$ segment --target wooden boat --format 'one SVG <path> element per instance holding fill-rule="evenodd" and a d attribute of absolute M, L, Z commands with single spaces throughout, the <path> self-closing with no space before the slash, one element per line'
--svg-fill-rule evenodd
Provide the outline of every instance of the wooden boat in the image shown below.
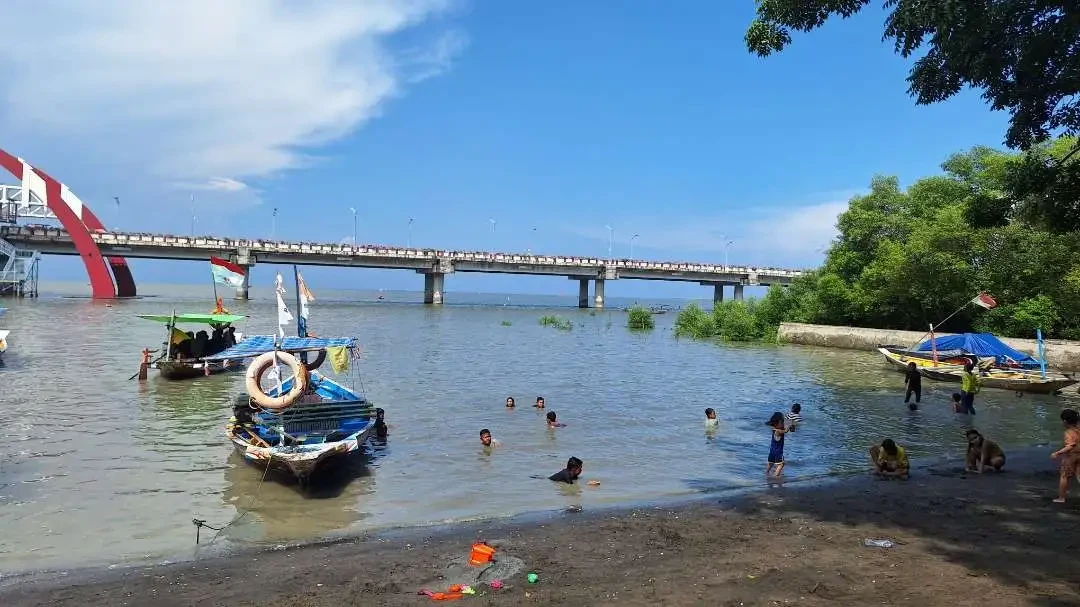
<path fill-rule="evenodd" d="M 156 369 L 162 378 L 170 380 L 183 380 L 229 372 L 243 371 L 244 367 L 240 361 L 230 360 L 208 360 L 207 356 L 216 353 L 212 351 L 196 353 L 190 353 L 190 345 L 185 348 L 185 342 L 192 342 L 188 335 L 179 329 L 180 325 L 207 325 L 213 330 L 222 329 L 242 340 L 242 335 L 229 330 L 233 324 L 245 318 L 244 316 L 216 312 L 202 315 L 197 313 L 161 315 L 138 315 L 139 318 L 164 323 L 166 330 L 166 337 L 160 350 L 161 354 L 156 360 L 148 361 L 149 368 Z M 218 347 L 219 351 L 232 343 L 223 343 Z"/>
<path fill-rule="evenodd" d="M 668 312 L 673 310 L 672 306 L 665 304 L 659 304 L 648 307 L 649 312 L 654 315 L 665 314 Z"/>
<path fill-rule="evenodd" d="M 360 452 L 376 427 L 378 412 L 361 393 L 346 387 L 315 370 L 333 349 L 342 349 L 330 359 L 338 373 L 346 370 L 357 347 L 355 338 L 318 338 L 305 336 L 309 300 L 314 298 L 295 269 L 297 288 L 297 337 L 260 336 L 250 337 L 209 359 L 216 361 L 252 359 L 246 377 L 247 392 L 241 395 L 226 430 L 228 438 L 245 461 L 264 468 L 264 474 L 272 470 L 289 473 L 303 486 L 320 470 L 332 462 Z M 278 277 L 279 326 L 292 318 L 280 296 L 284 290 Z M 284 361 L 295 372 L 291 377 L 281 380 L 278 361 Z M 309 364 L 305 358 L 312 353 L 318 354 L 316 360 Z M 270 385 L 264 385 L 264 376 Z"/>
<path fill-rule="evenodd" d="M 1060 374 L 1048 373 L 1044 378 L 1040 372 L 1021 369 L 1013 369 L 988 366 L 985 357 L 980 360 L 980 380 L 982 387 L 1003 389 L 1012 391 L 1045 394 L 1053 394 L 1071 385 L 1078 383 L 1074 378 Z M 948 362 L 939 360 L 936 366 L 933 360 L 920 356 L 913 356 L 908 352 L 892 347 L 882 347 L 877 348 L 890 366 L 899 372 L 906 372 L 909 363 L 915 363 L 921 376 L 937 381 L 961 383 L 964 366 L 953 358 Z"/>

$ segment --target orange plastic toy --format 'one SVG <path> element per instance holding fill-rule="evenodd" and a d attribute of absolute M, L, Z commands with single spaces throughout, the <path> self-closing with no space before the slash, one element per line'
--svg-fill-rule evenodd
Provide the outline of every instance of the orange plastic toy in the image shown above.
<path fill-rule="evenodd" d="M 473 543 L 468 561 L 470 565 L 477 566 L 481 566 L 491 562 L 496 549 L 482 542 Z"/>

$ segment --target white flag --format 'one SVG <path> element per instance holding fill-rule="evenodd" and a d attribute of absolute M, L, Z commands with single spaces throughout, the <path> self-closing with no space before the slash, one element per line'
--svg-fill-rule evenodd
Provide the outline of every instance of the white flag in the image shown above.
<path fill-rule="evenodd" d="M 291 314 L 282 297 L 280 291 L 277 295 L 278 317 L 279 332 L 282 338 L 284 335 L 284 326 L 288 324 L 293 320 L 293 316 Z"/>

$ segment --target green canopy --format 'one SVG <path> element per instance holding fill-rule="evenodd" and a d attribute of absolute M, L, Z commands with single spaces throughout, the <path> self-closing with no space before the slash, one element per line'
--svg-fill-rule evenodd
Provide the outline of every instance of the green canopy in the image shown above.
<path fill-rule="evenodd" d="M 244 319 L 245 316 L 226 314 L 190 313 L 188 314 L 164 315 L 136 315 L 140 318 L 168 324 L 171 322 L 175 324 L 220 324 L 233 323 Z"/>

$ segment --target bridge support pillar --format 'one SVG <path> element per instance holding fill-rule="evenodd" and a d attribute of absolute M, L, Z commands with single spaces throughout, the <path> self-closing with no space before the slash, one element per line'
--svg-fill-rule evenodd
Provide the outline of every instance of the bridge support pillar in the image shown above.
<path fill-rule="evenodd" d="M 578 308 L 589 308 L 589 279 L 577 279 L 579 283 L 578 304 Z"/>
<path fill-rule="evenodd" d="M 424 274 L 425 283 L 424 292 L 424 303 L 432 305 L 441 305 L 443 301 L 444 284 L 445 274 L 432 272 Z"/>
<path fill-rule="evenodd" d="M 252 266 L 248 265 L 244 265 L 244 274 L 242 286 L 236 288 L 234 299 L 245 301 L 249 299 L 250 278 L 250 274 Z"/>
<path fill-rule="evenodd" d="M 739 301 L 743 301 L 744 297 L 743 295 L 744 285 L 740 283 L 734 285 L 734 300 Z"/>
<path fill-rule="evenodd" d="M 605 279 L 601 278 L 596 278 L 594 285 L 594 299 L 593 303 L 595 308 L 600 309 L 604 309 L 605 295 Z"/>
<path fill-rule="evenodd" d="M 715 307 L 723 303 L 724 297 L 724 283 L 714 283 L 713 288 L 713 303 Z"/>

